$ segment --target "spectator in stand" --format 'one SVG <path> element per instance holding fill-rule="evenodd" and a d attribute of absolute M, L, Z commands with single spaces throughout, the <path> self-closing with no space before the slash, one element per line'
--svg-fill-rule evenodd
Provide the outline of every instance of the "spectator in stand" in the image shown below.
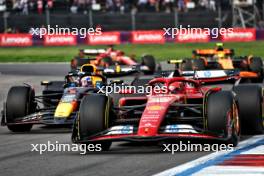
<path fill-rule="evenodd" d="M 50 9 L 54 8 L 53 7 L 53 0 L 47 0 L 47 7 Z"/>
<path fill-rule="evenodd" d="M 140 12 L 145 11 L 146 11 L 146 7 L 148 2 L 148 0 L 138 0 L 138 5 L 137 3 L 138 7 L 138 8 Z"/>
<path fill-rule="evenodd" d="M 70 6 L 70 11 L 75 14 L 78 12 L 78 7 L 77 0 L 74 0 L 72 3 L 71 8 Z"/>
<path fill-rule="evenodd" d="M 165 12 L 167 13 L 171 13 L 173 9 L 173 6 L 174 0 L 164 0 L 164 4 L 163 2 L 165 8 Z"/>
<path fill-rule="evenodd" d="M 157 11 L 157 0 L 149 0 L 148 3 L 148 10 L 149 12 L 153 12 Z"/>
<path fill-rule="evenodd" d="M 37 6 L 38 14 L 42 14 L 43 12 L 43 1 L 41 0 L 37 0 Z"/>
<path fill-rule="evenodd" d="M 78 11 L 84 11 L 86 6 L 86 0 L 77 0 L 78 7 Z"/>
<path fill-rule="evenodd" d="M 20 2 L 22 10 L 22 14 L 28 15 L 28 0 L 21 0 Z"/>
<path fill-rule="evenodd" d="M 113 0 L 106 0 L 106 10 L 110 12 L 114 12 L 114 4 Z"/>
<path fill-rule="evenodd" d="M 183 0 L 178 0 L 178 5 L 177 3 L 178 7 L 178 11 L 185 11 L 186 10 L 185 1 Z"/>
<path fill-rule="evenodd" d="M 216 5 L 215 0 L 209 0 L 209 4 L 207 5 L 210 7 L 207 7 L 211 10 L 216 11 Z"/>
<path fill-rule="evenodd" d="M 203 9 L 207 9 L 206 8 L 208 4 L 208 0 L 199 0 L 199 6 L 203 8 Z"/>
<path fill-rule="evenodd" d="M 117 12 L 122 12 L 123 14 L 124 10 L 124 6 L 123 2 L 124 4 L 123 0 L 114 0 L 114 11 Z"/>
<path fill-rule="evenodd" d="M 28 6 L 29 12 L 34 12 L 35 8 L 35 1 L 33 0 L 29 0 Z"/>
<path fill-rule="evenodd" d="M 137 0 L 124 0 L 124 9 L 125 7 L 124 11 L 127 12 L 132 12 L 132 10 L 135 6 L 137 2 Z"/>

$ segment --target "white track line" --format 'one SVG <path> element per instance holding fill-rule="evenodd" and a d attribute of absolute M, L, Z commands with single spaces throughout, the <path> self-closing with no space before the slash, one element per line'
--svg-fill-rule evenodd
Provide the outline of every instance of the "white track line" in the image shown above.
<path fill-rule="evenodd" d="M 255 143 L 263 139 L 264 137 L 264 135 L 255 135 L 257 136 L 252 136 L 252 137 L 246 140 L 239 143 L 239 144 L 234 150 L 230 151 L 221 151 L 210 154 L 197 159 L 191 162 L 186 163 L 164 171 L 154 175 L 155 176 L 173 176 L 178 174 L 193 167 L 197 166 L 209 161 L 210 160 L 214 159 L 214 158 L 228 154 L 234 151 L 250 145 L 251 144 Z"/>

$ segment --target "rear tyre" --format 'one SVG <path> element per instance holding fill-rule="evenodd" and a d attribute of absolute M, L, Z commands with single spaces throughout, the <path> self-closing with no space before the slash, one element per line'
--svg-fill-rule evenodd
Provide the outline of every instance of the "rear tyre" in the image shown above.
<path fill-rule="evenodd" d="M 23 117 L 32 113 L 35 112 L 36 106 L 35 102 L 34 101 L 35 94 L 34 90 L 29 87 L 21 86 L 14 86 L 9 90 L 6 103 L 6 120 L 7 124 L 10 123 L 14 123 L 16 119 Z M 10 131 L 17 132 L 26 132 L 31 130 L 32 126 L 32 124 L 20 124 L 18 125 L 7 125 L 7 126 Z"/>
<path fill-rule="evenodd" d="M 184 59 L 181 65 L 181 70 L 184 71 L 202 70 L 205 70 L 206 66 L 205 65 L 205 61 L 202 59 Z"/>
<path fill-rule="evenodd" d="M 149 74 L 154 74 L 156 69 L 156 65 L 155 58 L 151 55 L 146 55 L 142 57 L 142 64 L 148 67 L 149 69 L 150 70 L 145 73 Z"/>
<path fill-rule="evenodd" d="M 263 63 L 261 58 L 259 57 L 253 57 L 250 61 L 249 69 L 254 72 L 257 72 L 259 75 L 259 79 L 258 77 L 257 82 L 263 82 L 264 75 L 263 68 Z"/>
<path fill-rule="evenodd" d="M 249 67 L 251 71 L 258 72 L 262 72 L 263 70 L 263 63 L 261 58 L 259 57 L 254 57 L 250 60 L 250 64 Z"/>
<path fill-rule="evenodd" d="M 181 66 L 181 70 L 184 71 L 192 71 L 193 70 L 192 63 L 192 59 L 184 59 L 182 62 Z"/>
<path fill-rule="evenodd" d="M 192 65 L 194 70 L 205 70 L 205 61 L 202 59 L 194 59 L 193 61 L 193 65 Z"/>
<path fill-rule="evenodd" d="M 260 86 L 256 85 L 243 84 L 234 87 L 234 92 L 236 93 L 238 102 L 239 110 L 239 114 L 241 125 L 241 130 L 243 134 L 259 134 L 263 133 L 263 129 L 264 129 L 263 125 L 262 110 L 262 89 Z"/>
<path fill-rule="evenodd" d="M 107 97 L 102 95 L 89 95 L 84 97 L 81 103 L 79 113 L 79 129 L 80 137 L 90 137 L 88 136 L 94 135 L 107 129 L 109 125 L 109 117 L 110 105 Z M 109 149 L 111 145 L 111 141 L 104 141 L 100 142 L 96 142 L 95 144 L 101 144 L 102 151 L 103 150 L 109 150 Z"/>
<path fill-rule="evenodd" d="M 208 98 L 207 105 L 207 126 L 208 130 L 217 134 L 223 134 L 225 138 L 226 137 L 230 136 L 228 140 L 227 141 L 228 144 L 232 144 L 236 146 L 239 140 L 240 133 L 239 126 L 238 111 L 236 107 L 237 107 L 235 102 L 233 94 L 229 91 L 220 91 L 222 92 L 218 92 L 210 94 Z"/>

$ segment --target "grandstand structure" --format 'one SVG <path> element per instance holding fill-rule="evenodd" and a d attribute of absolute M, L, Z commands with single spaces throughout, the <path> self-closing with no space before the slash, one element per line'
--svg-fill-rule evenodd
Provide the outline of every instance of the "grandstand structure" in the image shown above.
<path fill-rule="evenodd" d="M 151 7 L 150 3 L 141 5 L 139 0 L 111 0 L 114 2 L 123 2 L 121 3 L 115 3 L 110 6 L 106 0 L 95 1 L 87 0 L 0 0 L 0 18 L 4 19 L 0 21 L 0 33 L 7 32 L 20 32 L 27 33 L 31 27 L 35 28 L 49 25 L 53 26 L 57 25 L 61 27 L 77 27 L 75 28 L 101 26 L 106 31 L 110 31 L 119 30 L 123 31 L 140 30 L 152 30 L 178 26 L 205 27 L 213 28 L 218 27 L 262 27 L 263 15 L 263 0 L 232 0 L 230 4 L 230 0 L 193 0 L 185 1 L 183 8 L 180 8 L 180 0 L 172 0 L 167 3 L 161 3 L 165 0 L 157 0 L 152 2 L 160 2 Z M 27 2 L 27 9 L 23 9 L 22 4 L 14 6 L 14 2 L 22 2 Z M 87 2 L 98 2 L 93 4 Z M 79 4 L 77 2 L 86 2 Z M 204 4 L 200 2 L 206 2 Z"/>

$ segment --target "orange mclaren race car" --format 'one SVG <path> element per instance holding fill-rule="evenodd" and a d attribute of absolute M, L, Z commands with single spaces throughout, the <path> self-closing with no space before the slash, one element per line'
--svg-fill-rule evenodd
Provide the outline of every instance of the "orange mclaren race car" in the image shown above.
<path fill-rule="evenodd" d="M 142 57 L 142 59 L 141 63 L 138 63 L 134 57 L 135 56 L 128 57 L 130 56 L 126 56 L 124 52 L 119 50 L 115 50 L 111 45 L 108 49 L 87 49 L 81 50 L 79 51 L 79 55 L 72 59 L 71 62 L 71 70 L 75 70 L 82 66 L 83 64 L 90 63 L 100 67 L 109 68 L 115 68 L 113 69 L 117 71 L 117 73 L 120 68 L 128 68 L 137 67 L 139 71 L 142 71 L 143 73 L 152 74 L 154 73 L 156 69 L 156 65 L 154 57 L 150 55 L 146 55 Z"/>
<path fill-rule="evenodd" d="M 243 78 L 250 78 L 256 82 L 262 82 L 264 77 L 263 70 L 263 63 L 261 58 L 259 57 L 255 57 L 251 55 L 249 56 L 244 56 L 234 57 L 234 50 L 232 49 L 224 49 L 223 44 L 218 42 L 215 49 L 198 49 L 193 51 L 193 58 L 191 59 L 183 59 L 181 65 L 181 69 L 185 71 L 191 70 L 222 69 L 227 70 L 236 69 L 240 70 L 240 76 Z"/>

